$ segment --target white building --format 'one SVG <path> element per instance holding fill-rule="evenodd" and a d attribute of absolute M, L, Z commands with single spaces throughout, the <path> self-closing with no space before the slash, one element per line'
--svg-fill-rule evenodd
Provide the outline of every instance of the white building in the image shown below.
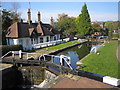
<path fill-rule="evenodd" d="M 7 44 L 8 45 L 16 45 L 20 44 L 22 45 L 24 50 L 30 50 L 34 48 L 38 48 L 54 45 L 62 42 L 62 40 L 60 40 L 60 33 L 56 30 L 53 28 L 52 24 L 53 19 L 51 17 L 51 25 L 49 24 L 45 24 L 40 21 L 40 12 L 38 12 L 38 22 L 36 23 L 32 23 L 31 18 L 31 13 L 29 8 L 28 11 L 28 22 L 24 23 L 26 22 L 17 22 L 13 24 L 8 28 L 6 36 Z"/>

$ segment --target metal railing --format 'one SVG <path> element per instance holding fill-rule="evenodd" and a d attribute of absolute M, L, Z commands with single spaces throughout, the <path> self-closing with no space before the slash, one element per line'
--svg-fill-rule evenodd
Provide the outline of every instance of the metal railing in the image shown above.
<path fill-rule="evenodd" d="M 71 65 L 70 66 L 71 62 L 70 57 L 63 55 L 58 56 L 54 55 L 53 55 L 43 54 L 45 55 L 41 55 L 39 58 L 39 61 L 41 61 L 42 56 L 43 58 L 43 60 L 46 61 L 46 57 L 44 56 L 50 56 L 51 58 L 52 63 L 55 63 L 53 62 L 54 58 L 55 57 L 59 58 L 60 62 L 60 65 L 63 66 L 64 64 L 63 59 L 72 71 L 73 69 Z"/>
<path fill-rule="evenodd" d="M 8 52 L 4 55 L 0 58 L 2 59 L 9 54 L 13 52 L 11 51 Z"/>

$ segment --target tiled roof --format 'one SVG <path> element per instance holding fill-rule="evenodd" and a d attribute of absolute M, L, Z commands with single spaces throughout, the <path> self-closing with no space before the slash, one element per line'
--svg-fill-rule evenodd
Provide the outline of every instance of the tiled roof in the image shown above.
<path fill-rule="evenodd" d="M 18 22 L 15 23 L 8 28 L 7 32 L 6 37 L 10 37 L 17 38 L 18 36 L 18 32 L 17 27 L 18 29 L 17 25 L 18 27 L 17 23 Z"/>
<path fill-rule="evenodd" d="M 29 34 L 31 37 L 33 30 L 34 32 L 34 28 L 29 28 Z"/>
<path fill-rule="evenodd" d="M 6 37 L 15 38 L 32 37 L 31 36 L 33 31 L 36 30 L 37 33 L 35 34 L 38 36 L 40 36 L 45 35 L 43 36 L 50 35 L 59 34 L 59 32 L 53 28 L 50 24 L 43 24 L 41 21 L 40 24 L 36 23 L 30 23 L 32 24 L 20 22 L 17 22 L 13 24 L 8 28 L 7 32 Z"/>

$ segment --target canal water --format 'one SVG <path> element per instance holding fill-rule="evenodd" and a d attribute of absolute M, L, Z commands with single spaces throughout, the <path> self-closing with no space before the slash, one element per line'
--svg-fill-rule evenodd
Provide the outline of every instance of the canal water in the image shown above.
<path fill-rule="evenodd" d="M 88 44 L 79 45 L 68 49 L 60 52 L 55 54 L 59 56 L 62 55 L 69 56 L 71 59 L 71 64 L 72 68 L 76 69 L 75 68 L 77 67 L 76 62 L 80 60 L 85 56 L 90 53 L 91 45 L 92 44 L 86 43 Z M 55 57 L 57 58 L 54 58 L 54 63 L 59 64 L 60 64 L 60 62 L 59 58 Z M 65 66 L 67 66 L 66 62 L 64 65 Z M 59 71 L 56 69 L 55 69 L 55 70 Z"/>

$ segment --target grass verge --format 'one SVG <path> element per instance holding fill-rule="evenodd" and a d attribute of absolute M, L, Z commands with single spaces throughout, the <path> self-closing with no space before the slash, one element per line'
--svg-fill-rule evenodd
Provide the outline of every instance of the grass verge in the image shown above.
<path fill-rule="evenodd" d="M 93 53 L 91 54 L 83 60 L 81 61 L 83 62 L 85 67 L 81 68 L 81 70 L 82 70 L 94 73 L 103 75 L 110 76 L 118 78 L 120 78 L 120 74 L 118 69 L 120 68 L 119 64 L 120 66 L 120 64 L 117 59 L 116 55 L 116 51 L 117 49 L 118 43 L 105 43 L 105 46 L 103 46 L 96 52 L 101 54 L 98 55 Z"/>

